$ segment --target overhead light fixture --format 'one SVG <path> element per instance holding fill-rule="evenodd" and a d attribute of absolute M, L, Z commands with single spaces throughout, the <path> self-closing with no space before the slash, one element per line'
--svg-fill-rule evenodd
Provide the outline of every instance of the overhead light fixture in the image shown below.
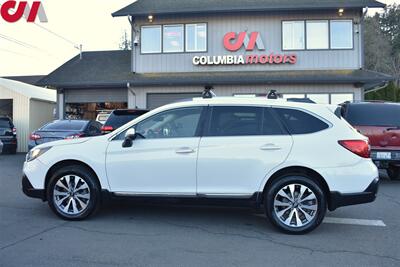
<path fill-rule="evenodd" d="M 344 14 L 344 8 L 339 8 L 338 10 L 338 14 L 341 18 Z"/>
<path fill-rule="evenodd" d="M 149 15 L 148 17 L 148 21 L 151 23 L 152 23 L 154 19 L 153 15 Z"/>

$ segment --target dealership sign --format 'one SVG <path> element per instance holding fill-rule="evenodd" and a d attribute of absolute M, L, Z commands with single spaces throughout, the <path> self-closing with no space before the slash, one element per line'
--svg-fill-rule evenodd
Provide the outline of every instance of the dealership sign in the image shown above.
<path fill-rule="evenodd" d="M 34 23 L 37 17 L 39 18 L 40 22 L 48 22 L 47 16 L 44 9 L 43 4 L 39 1 L 33 1 L 31 7 L 27 1 L 5 1 L 0 7 L 0 13 L 2 18 L 7 22 L 13 23 L 19 21 L 22 17 L 26 17 L 27 22 Z"/>
<path fill-rule="evenodd" d="M 235 55 L 198 56 L 193 57 L 193 65 L 236 65 L 259 64 L 297 64 L 297 54 L 278 54 L 272 53 L 266 54 L 258 53 L 257 54 Z M 234 33 L 236 32 L 230 32 L 224 35 L 223 43 L 226 50 L 230 52 L 235 52 L 244 47 L 246 51 L 253 51 L 257 48 L 260 51 L 265 51 L 265 46 L 262 40 L 259 32 L 253 32 L 249 34 L 246 32 Z"/>

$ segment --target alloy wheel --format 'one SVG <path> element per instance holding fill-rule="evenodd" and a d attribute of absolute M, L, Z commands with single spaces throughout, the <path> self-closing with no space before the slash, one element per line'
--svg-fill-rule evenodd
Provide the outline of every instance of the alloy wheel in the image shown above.
<path fill-rule="evenodd" d="M 54 187 L 53 192 L 53 196 L 55 205 L 59 211 L 67 215 L 75 216 L 80 214 L 84 212 L 87 208 L 90 201 L 90 189 L 87 183 L 80 177 L 76 175 L 65 175 L 58 180 Z"/>
<path fill-rule="evenodd" d="M 318 201 L 316 196 L 314 192 L 308 187 L 304 185 L 298 184 L 289 184 L 280 189 L 275 196 L 274 201 L 274 211 L 276 216 L 281 222 L 287 226 L 296 228 L 303 227 L 309 224 L 314 220 L 317 215 L 318 207 Z"/>

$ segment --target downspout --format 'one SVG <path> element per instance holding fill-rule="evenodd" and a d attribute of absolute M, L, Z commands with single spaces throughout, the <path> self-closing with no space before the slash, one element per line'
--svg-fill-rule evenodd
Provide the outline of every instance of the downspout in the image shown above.
<path fill-rule="evenodd" d="M 127 86 L 128 92 L 132 94 L 133 95 L 135 100 L 134 101 L 134 105 L 135 109 L 139 108 L 137 106 L 137 99 L 135 91 L 133 90 L 129 82 L 128 81 Z"/>
<path fill-rule="evenodd" d="M 380 85 L 379 87 L 379 85 L 372 89 L 367 91 L 366 93 L 365 91 L 365 95 L 367 93 L 379 91 L 379 90 L 383 89 L 389 85 L 389 82 L 387 81 L 382 84 L 384 85 Z"/>
<path fill-rule="evenodd" d="M 365 49 L 364 38 L 364 24 L 365 18 L 368 13 L 369 8 L 367 6 L 362 14 L 359 26 L 359 45 L 360 49 L 359 54 L 359 67 L 360 69 L 364 69 L 365 65 L 365 58 L 364 53 Z M 366 92 L 364 86 L 362 89 L 362 101 L 364 101 Z"/>
<path fill-rule="evenodd" d="M 364 24 L 365 18 L 368 13 L 369 8 L 367 6 L 361 17 L 360 23 L 359 26 L 359 41 L 360 45 L 359 60 L 359 65 L 360 69 L 363 69 L 365 65 L 364 50 L 365 52 L 364 41 Z"/>
<path fill-rule="evenodd" d="M 131 71 L 134 73 L 136 73 L 136 51 L 137 45 L 135 41 L 136 39 L 136 33 L 137 35 L 135 28 L 135 21 L 133 17 L 132 16 L 128 16 L 128 20 L 131 26 L 131 45 L 132 49 L 131 54 Z"/>

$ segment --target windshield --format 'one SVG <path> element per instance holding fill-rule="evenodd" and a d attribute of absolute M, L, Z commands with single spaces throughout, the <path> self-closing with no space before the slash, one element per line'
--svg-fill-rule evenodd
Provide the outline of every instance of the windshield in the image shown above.
<path fill-rule="evenodd" d="M 69 120 L 71 121 L 65 120 L 67 121 L 55 121 L 44 126 L 41 130 L 48 131 L 80 131 L 84 129 L 87 123 L 86 121 L 79 121 Z"/>
<path fill-rule="evenodd" d="M 355 126 L 383 126 L 381 127 L 389 126 L 400 127 L 400 105 L 394 104 L 360 104 L 358 105 L 349 105 L 348 110 L 346 116 L 346 120 L 351 124 Z"/>

